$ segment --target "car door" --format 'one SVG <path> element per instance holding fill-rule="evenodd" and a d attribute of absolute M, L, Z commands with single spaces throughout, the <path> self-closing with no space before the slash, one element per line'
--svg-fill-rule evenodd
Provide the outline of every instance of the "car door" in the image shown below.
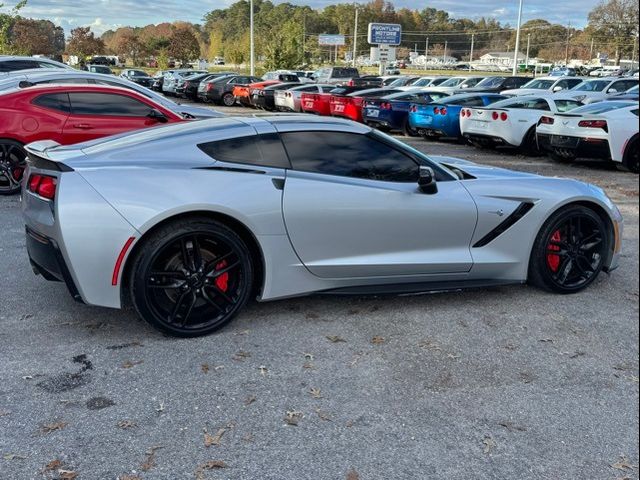
<path fill-rule="evenodd" d="M 136 99 L 124 94 L 108 93 L 76 92 L 70 92 L 71 112 L 64 126 L 63 135 L 67 144 L 77 143 L 129 131 L 150 127 L 158 124 L 158 121 L 153 119 L 148 116 L 153 107 Z"/>
<path fill-rule="evenodd" d="M 436 166 L 440 176 L 439 191 L 432 195 L 421 193 L 417 187 L 419 159 L 376 133 L 367 135 L 332 131 L 294 131 L 280 134 L 293 167 L 287 173 L 283 203 L 284 219 L 292 245 L 303 264 L 315 275 L 323 278 L 386 277 L 459 273 L 469 272 L 473 263 L 469 245 L 477 222 L 477 207 L 466 189 Z"/>

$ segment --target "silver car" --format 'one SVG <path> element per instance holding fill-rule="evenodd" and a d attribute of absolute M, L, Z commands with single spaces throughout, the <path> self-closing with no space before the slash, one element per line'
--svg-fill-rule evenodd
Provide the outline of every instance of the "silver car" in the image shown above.
<path fill-rule="evenodd" d="M 50 280 L 64 281 L 75 299 L 83 303 L 120 309 L 131 299 L 140 316 L 157 328 L 172 335 L 189 337 L 207 334 L 231 322 L 250 298 L 267 301 L 315 293 L 357 294 L 414 293 L 529 282 L 546 290 L 570 294 L 588 287 L 602 271 L 613 271 L 619 264 L 623 220 L 618 209 L 600 188 L 572 180 L 544 177 L 475 164 L 451 158 L 429 157 L 393 138 L 356 123 L 337 119 L 296 115 L 277 116 L 225 118 L 157 128 L 63 148 L 50 141 L 31 143 L 22 204 L 27 234 L 27 250 L 35 272 Z"/>
<path fill-rule="evenodd" d="M 185 77 L 201 73 L 207 73 L 207 71 L 194 70 L 188 69 L 182 70 L 174 70 L 167 72 L 164 76 L 164 81 L 162 87 L 162 92 L 167 95 L 176 95 L 176 89 L 180 81 L 182 81 Z"/>
<path fill-rule="evenodd" d="M 63 63 L 52 60 L 42 57 L 16 56 L 0 55 L 0 73 L 19 71 L 31 69 L 37 69 L 42 68 L 49 69 L 53 68 L 62 69 L 73 70 L 73 68 Z"/>
<path fill-rule="evenodd" d="M 48 69 L 33 69 L 0 76 L 0 91 L 19 87 L 22 82 L 30 84 L 42 84 L 46 83 L 57 84 L 101 84 L 131 89 L 154 100 L 173 112 L 193 118 L 217 118 L 225 115 L 212 109 L 179 104 L 152 90 L 123 78 L 76 70 Z"/>
<path fill-rule="evenodd" d="M 301 113 L 301 97 L 303 93 L 325 93 L 337 87 L 334 85 L 329 85 L 313 84 L 311 85 L 303 85 L 291 88 L 287 90 L 277 91 L 274 94 L 275 108 L 281 111 Z"/>

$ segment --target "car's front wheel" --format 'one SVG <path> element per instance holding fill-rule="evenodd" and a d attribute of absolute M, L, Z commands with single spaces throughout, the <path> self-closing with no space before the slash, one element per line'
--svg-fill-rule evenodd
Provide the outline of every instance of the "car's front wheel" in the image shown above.
<path fill-rule="evenodd" d="M 26 152 L 21 144 L 13 140 L 7 139 L 0 139 L 0 195 L 13 195 L 19 193 L 21 188 L 21 183 L 26 165 Z"/>
<path fill-rule="evenodd" d="M 552 216 L 541 229 L 534 245 L 529 268 L 529 282 L 546 290 L 565 294 L 576 293 L 586 288 L 596 279 L 603 269 L 609 249 L 610 235 L 602 218 L 593 210 L 584 206 L 576 205 L 563 209 Z"/>
<path fill-rule="evenodd" d="M 235 232 L 222 224 L 205 218 L 178 220 L 157 230 L 138 248 L 132 264 L 130 282 L 130 296 L 140 316 L 156 328 L 171 335 L 181 337 L 194 337 L 210 334 L 231 322 L 248 300 L 252 290 L 253 268 L 250 254 L 246 244 Z"/>

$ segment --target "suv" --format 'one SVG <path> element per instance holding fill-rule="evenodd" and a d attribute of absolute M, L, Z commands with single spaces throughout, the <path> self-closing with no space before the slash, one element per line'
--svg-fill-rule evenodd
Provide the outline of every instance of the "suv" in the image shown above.
<path fill-rule="evenodd" d="M 205 82 L 201 82 L 198 88 L 198 98 L 206 102 L 213 102 L 218 104 L 222 104 L 226 106 L 233 106 L 236 100 L 232 90 L 238 85 L 245 85 L 261 81 L 259 77 L 240 75 L 233 75 L 231 76 L 221 77 Z"/>
<path fill-rule="evenodd" d="M 319 83 L 327 84 L 346 85 L 353 79 L 360 77 L 358 70 L 356 68 L 344 67 L 325 67 L 327 68 L 322 68 L 315 72 L 314 76 L 314 80 Z"/>
<path fill-rule="evenodd" d="M 62 63 L 45 58 L 40 58 L 24 56 L 6 56 L 0 55 L 0 73 L 4 73 L 23 70 L 44 68 L 48 69 L 52 68 L 69 69 L 73 68 Z"/>
<path fill-rule="evenodd" d="M 112 70 L 108 67 L 103 65 L 99 65 L 89 64 L 84 67 L 83 70 L 93 73 L 95 73 L 107 75 L 113 75 L 113 74 Z"/>

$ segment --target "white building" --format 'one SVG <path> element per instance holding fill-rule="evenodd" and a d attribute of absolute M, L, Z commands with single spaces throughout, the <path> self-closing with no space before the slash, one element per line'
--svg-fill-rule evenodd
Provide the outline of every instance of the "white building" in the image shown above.
<path fill-rule="evenodd" d="M 480 63 L 488 65 L 503 66 L 513 66 L 514 52 L 490 52 L 480 57 L 479 62 Z M 522 63 L 526 61 L 526 55 L 522 53 L 518 53 L 518 63 Z"/>

